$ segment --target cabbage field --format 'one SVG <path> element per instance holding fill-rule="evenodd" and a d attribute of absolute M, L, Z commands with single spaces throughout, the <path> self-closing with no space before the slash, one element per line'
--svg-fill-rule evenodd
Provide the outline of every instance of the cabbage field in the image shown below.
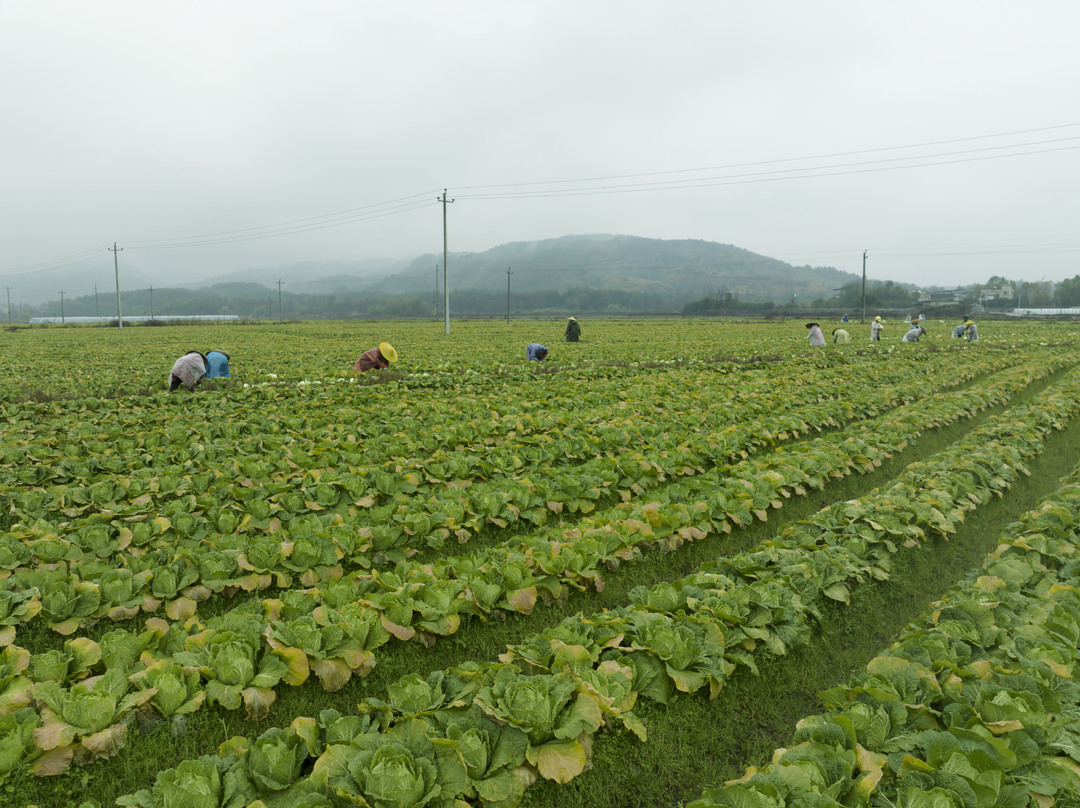
<path fill-rule="evenodd" d="M 921 343 L 901 343 L 902 325 L 875 344 L 854 324 L 852 344 L 809 348 L 802 321 L 586 320 L 581 343 L 562 342 L 565 319 L 455 322 L 449 336 L 440 322 L 309 322 L 124 328 L 54 327 L 0 331 L 0 805 L 160 808 L 441 808 L 539 806 L 919 807 L 1080 806 L 1080 326 L 1068 323 L 981 322 L 979 343 L 949 337 L 952 324 L 932 320 Z M 233 377 L 167 393 L 171 363 L 188 349 L 229 353 Z M 400 356 L 390 369 L 357 375 L 352 362 L 383 340 Z M 547 362 L 524 361 L 528 342 L 548 345 Z"/>

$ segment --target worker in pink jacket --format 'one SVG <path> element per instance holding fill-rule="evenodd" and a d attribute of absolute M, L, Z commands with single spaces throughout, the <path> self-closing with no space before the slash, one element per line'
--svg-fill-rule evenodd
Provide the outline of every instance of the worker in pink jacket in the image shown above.
<path fill-rule="evenodd" d="M 173 392 L 182 385 L 192 392 L 206 375 L 207 357 L 199 351 L 192 350 L 176 360 L 171 370 L 170 377 L 169 391 Z"/>
<path fill-rule="evenodd" d="M 811 346 L 824 346 L 826 343 L 820 325 L 815 322 L 806 323 L 806 327 L 808 330 L 808 341 Z"/>

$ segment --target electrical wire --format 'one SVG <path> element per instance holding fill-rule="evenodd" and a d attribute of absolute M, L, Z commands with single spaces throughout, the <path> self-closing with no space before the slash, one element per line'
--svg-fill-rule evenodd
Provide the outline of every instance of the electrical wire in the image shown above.
<path fill-rule="evenodd" d="M 417 210 L 438 204 L 433 191 L 389 201 L 333 213 L 269 225 L 179 238 L 124 242 L 124 249 L 142 250 L 151 249 L 169 249 L 200 246 L 212 246 L 289 235 L 341 226 Z M 85 251 L 74 256 L 13 268 L 0 272 L 0 276 L 38 273 L 87 263 L 98 255 L 99 251 L 109 249 L 108 244 L 98 248 Z"/>
<path fill-rule="evenodd" d="M 986 151 L 1080 140 L 1078 136 L 1055 140 L 917 156 L 804 168 L 797 168 L 714 177 L 595 187 L 482 194 L 458 194 L 457 199 L 510 199 L 597 195 L 662 190 L 679 190 L 693 188 L 771 182 L 792 179 L 806 179 L 886 171 L 974 162 L 1077 149 L 1079 145 L 995 155 L 915 163 L 910 162 Z M 884 165 L 906 161 L 909 165 Z M 849 168 L 855 170 L 832 170 Z"/>
<path fill-rule="evenodd" d="M 406 206 L 402 206 L 398 209 L 328 220 L 315 224 L 291 227 L 282 227 L 275 231 L 230 236 L 208 237 L 200 240 L 192 239 L 175 241 L 168 243 L 148 244 L 144 243 L 140 246 L 132 246 L 131 249 L 169 249 L 227 244 L 277 237 L 332 228 L 399 214 L 433 206 L 437 201 L 426 201 Z M 133 245 L 133 242 L 125 242 L 126 245 Z"/>
<path fill-rule="evenodd" d="M 803 161 L 918 148 L 987 139 L 1079 127 L 1080 122 L 1001 133 L 975 136 L 899 146 L 882 147 L 791 158 L 787 158 L 696 168 L 631 174 L 627 174 L 563 180 L 491 185 L 457 186 L 462 191 L 478 189 L 528 186 L 532 185 L 561 184 L 602 181 L 695 172 L 732 169 L 789 162 Z"/>
<path fill-rule="evenodd" d="M 35 274 L 87 263 L 93 259 L 101 257 L 105 251 L 110 248 L 108 244 L 88 250 L 66 257 L 10 269 L 0 272 L 0 276 L 4 276 L 28 274 Z"/>

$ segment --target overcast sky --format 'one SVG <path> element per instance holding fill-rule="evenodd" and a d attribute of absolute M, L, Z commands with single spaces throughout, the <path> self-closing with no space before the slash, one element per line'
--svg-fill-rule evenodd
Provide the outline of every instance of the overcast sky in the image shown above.
<path fill-rule="evenodd" d="M 1080 46 L 1080 4 L 1073 0 L 785 1 L 485 0 L 426 1 L 222 0 L 171 3 L 130 0 L 0 0 L 0 233 L 0 284 L 47 277 L 60 266 L 113 271 L 112 242 L 124 248 L 120 261 L 166 283 L 297 261 L 411 257 L 443 250 L 443 209 L 436 199 L 446 187 L 449 251 L 480 251 L 505 243 L 595 232 L 723 242 L 786 261 L 860 272 L 865 248 L 868 277 L 949 286 L 984 281 L 991 275 L 1056 281 L 1080 273 Z"/>

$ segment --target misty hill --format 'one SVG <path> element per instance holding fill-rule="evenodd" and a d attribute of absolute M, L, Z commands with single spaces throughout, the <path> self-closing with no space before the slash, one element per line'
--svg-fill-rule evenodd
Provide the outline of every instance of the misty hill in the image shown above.
<path fill-rule="evenodd" d="M 709 297 L 732 299 L 748 303 L 809 304 L 859 280 L 859 276 L 829 267 L 796 266 L 729 245 L 697 240 L 665 240 L 615 235 L 577 235 L 537 241 L 507 243 L 479 253 L 451 253 L 449 259 L 453 312 L 492 315 L 506 311 L 507 267 L 511 270 L 512 309 L 517 312 L 614 312 L 625 311 L 678 312 L 689 302 Z M 411 260 L 375 260 L 303 262 L 266 268 L 249 268 L 197 282 L 158 284 L 130 265 L 121 265 L 121 295 L 125 314 L 237 314 L 244 317 L 327 317 L 434 316 L 442 296 L 441 254 L 427 254 Z M 68 316 L 115 313 L 115 282 L 111 273 L 87 274 L 66 279 L 53 275 L 30 306 L 12 299 L 17 315 L 60 314 L 59 288 L 65 289 Z"/>
<path fill-rule="evenodd" d="M 59 310 L 62 290 L 66 299 L 97 295 L 99 306 L 103 314 L 116 312 L 116 273 L 111 255 L 106 252 L 106 257 L 100 261 L 45 271 L 9 274 L 3 277 L 3 286 L 8 287 L 13 307 L 20 306 L 37 314 L 52 304 Z M 147 288 L 157 282 L 145 273 L 121 260 L 119 275 L 121 290 L 135 288 Z"/>
<path fill-rule="evenodd" d="M 616 235 L 575 235 L 538 241 L 507 243 L 480 253 L 451 253 L 449 257 L 449 285 L 452 290 L 506 290 L 507 268 L 511 268 L 510 288 L 517 292 L 552 290 L 563 292 L 578 288 L 643 292 L 681 302 L 710 294 L 731 293 L 737 300 L 790 302 L 793 296 L 806 301 L 830 296 L 833 290 L 858 279 L 858 275 L 827 267 L 795 266 L 733 246 L 700 240 L 665 240 Z M 442 262 L 442 254 L 428 254 L 415 259 L 408 269 L 370 286 L 370 292 L 388 295 L 410 293 L 432 296 L 435 289 L 435 267 Z"/>
<path fill-rule="evenodd" d="M 409 259 L 365 259 L 348 261 L 318 261 L 298 262 L 267 268 L 249 268 L 221 275 L 195 283 L 183 284 L 188 288 L 204 288 L 226 284 L 257 284 L 277 290 L 277 280 L 283 281 L 282 287 L 298 294 L 327 294 L 362 290 L 387 277 L 406 270 L 413 262 Z"/>

